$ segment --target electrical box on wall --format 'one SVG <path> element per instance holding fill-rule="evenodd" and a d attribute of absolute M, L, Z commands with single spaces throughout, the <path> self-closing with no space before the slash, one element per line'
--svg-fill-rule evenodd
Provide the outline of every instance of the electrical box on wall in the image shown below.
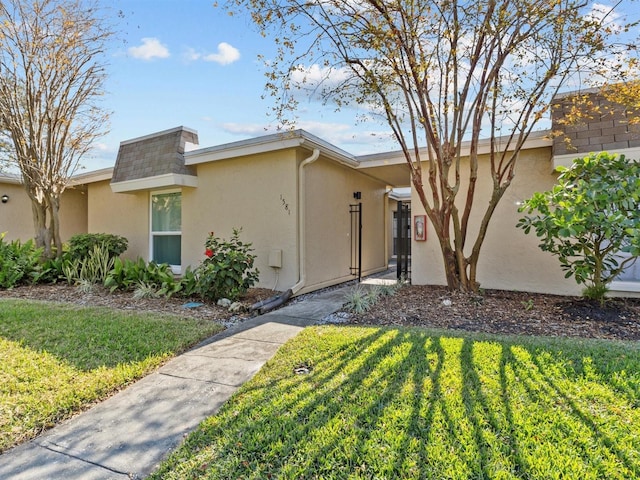
<path fill-rule="evenodd" d="M 268 259 L 268 263 L 270 267 L 277 268 L 281 268 L 282 266 L 282 250 L 280 249 L 274 249 L 270 251 Z"/>

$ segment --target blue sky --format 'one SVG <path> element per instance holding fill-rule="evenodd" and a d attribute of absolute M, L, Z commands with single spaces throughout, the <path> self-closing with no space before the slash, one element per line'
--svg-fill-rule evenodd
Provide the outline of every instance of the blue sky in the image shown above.
<path fill-rule="evenodd" d="M 114 166 L 119 142 L 182 125 L 197 130 L 202 148 L 274 132 L 276 121 L 268 115 L 271 103 L 262 99 L 265 81 L 262 64 L 257 57 L 259 53 L 267 57 L 275 51 L 273 40 L 261 37 L 247 18 L 231 17 L 221 8 L 213 6 L 213 0 L 117 0 L 109 4 L 115 11 L 122 10 L 124 17 L 115 27 L 121 30 L 120 38 L 109 54 L 109 75 L 104 106 L 112 112 L 109 134 L 99 140 L 97 148 L 83 163 L 87 171 Z M 377 123 L 357 127 L 353 110 L 335 114 L 331 106 L 324 107 L 317 102 L 302 104 L 298 126 L 354 154 L 372 153 L 393 148 L 393 144 L 371 138 L 371 131 L 388 135 L 388 129 Z"/>
<path fill-rule="evenodd" d="M 269 115 L 271 104 L 269 98 L 263 99 L 265 78 L 263 66 L 257 55 L 272 59 L 275 55 L 274 39 L 260 37 L 247 16 L 229 16 L 223 8 L 214 6 L 214 0 L 113 0 L 107 4 L 113 13 L 122 10 L 124 18 L 118 18 L 115 27 L 120 37 L 108 54 L 109 68 L 104 107 L 112 112 L 109 134 L 100 139 L 91 155 L 84 158 L 83 165 L 89 171 L 114 165 L 121 141 L 180 126 L 190 127 L 198 132 L 200 147 L 208 147 L 275 132 L 277 121 Z M 297 127 L 302 128 L 353 154 L 366 154 L 398 149 L 390 136 L 389 128 L 381 123 L 357 124 L 357 111 L 348 108 L 336 113 L 333 106 L 324 106 L 318 101 L 307 100 L 299 105 Z"/>

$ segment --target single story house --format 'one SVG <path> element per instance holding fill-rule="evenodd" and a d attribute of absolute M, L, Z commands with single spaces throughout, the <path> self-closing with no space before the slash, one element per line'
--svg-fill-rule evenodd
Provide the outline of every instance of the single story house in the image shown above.
<path fill-rule="evenodd" d="M 63 240 L 79 232 L 105 232 L 122 235 L 130 242 L 125 256 L 170 263 L 177 274 L 204 259 L 204 242 L 209 232 L 228 238 L 234 228 L 242 228 L 241 240 L 253 243 L 260 273 L 259 286 L 282 291 L 291 288 L 296 295 L 386 269 L 394 250 L 398 200 L 411 203 L 412 224 L 425 213 L 415 193 L 399 193 L 391 187 L 410 187 L 410 172 L 400 151 L 356 157 L 302 130 L 264 136 L 217 146 L 200 148 L 196 130 L 179 127 L 122 142 L 114 168 L 77 175 L 63 196 L 61 215 Z M 558 165 L 568 165 L 578 156 L 601 150 L 624 153 L 630 158 L 640 158 L 640 129 L 629 123 L 625 112 L 607 114 L 575 127 L 558 126 L 573 144 L 569 148 L 561 135 L 552 139 L 549 130 L 531 134 L 520 154 L 516 177 L 494 214 L 481 255 L 478 278 L 483 288 L 577 295 L 582 289 L 571 279 L 565 279 L 556 258 L 537 247 L 538 239 L 517 229 L 519 203 L 537 191 L 549 190 L 556 183 Z M 413 233 L 411 243 L 411 280 L 413 284 L 446 284 L 439 246 L 428 223 Z M 0 196 L 7 195 L 9 201 L 0 204 L 0 232 L 7 232 L 6 239 L 27 239 L 33 235 L 29 201 L 18 180 L 0 176 Z M 640 295 L 640 265 L 612 285 L 615 294 Z M 490 182 L 480 171 L 476 202 L 481 205 L 490 193 Z M 481 171 L 489 168 L 486 156 L 481 159 Z M 553 109 L 556 120 L 563 108 Z M 562 107 L 563 96 L 555 100 Z"/>

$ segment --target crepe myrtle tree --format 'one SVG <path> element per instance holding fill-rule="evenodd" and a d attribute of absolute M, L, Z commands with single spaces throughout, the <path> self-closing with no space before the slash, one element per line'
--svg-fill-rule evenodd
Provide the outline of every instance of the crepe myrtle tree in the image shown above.
<path fill-rule="evenodd" d="M 261 33 L 274 39 L 278 53 L 265 57 L 267 91 L 273 95 L 276 113 L 283 127 L 295 123 L 295 112 L 303 92 L 341 108 L 350 106 L 366 112 L 366 118 L 379 118 L 389 127 L 405 157 L 414 190 L 431 223 L 442 254 L 447 284 L 452 289 L 474 291 L 479 288 L 477 267 L 481 249 L 493 213 L 514 177 L 520 152 L 531 131 L 545 115 L 552 97 L 573 77 L 601 67 L 598 60 L 614 52 L 619 29 L 612 27 L 613 9 L 595 11 L 586 0 L 492 0 L 477 2 L 450 0 L 229 0 L 226 5 L 233 15 L 248 11 Z M 476 201 L 477 185 L 482 174 L 492 185 L 488 200 Z M 488 148 L 482 152 L 480 138 L 487 138 Z M 486 169 L 479 156 L 487 156 Z M 616 27 L 622 19 L 616 15 Z"/>
<path fill-rule="evenodd" d="M 603 301 L 611 281 L 635 261 L 640 252 L 640 162 L 626 159 L 623 155 L 613 155 L 603 152 L 574 160 L 571 168 L 561 167 L 558 182 L 550 191 L 537 193 L 523 203 L 519 210 L 528 214 L 516 224 L 528 234 L 533 230 L 540 239 L 539 248 L 557 256 L 567 278 L 573 276 L 578 284 L 585 285 L 584 296 L 591 299 Z"/>
<path fill-rule="evenodd" d="M 3 138 L 0 142 L 9 148 L 2 149 L 2 159 L 5 169 L 16 170 L 20 175 L 32 204 L 36 245 L 43 248 L 45 258 L 62 252 L 59 215 L 60 199 L 81 158 L 89 151 L 95 139 L 104 134 L 108 113 L 100 106 L 106 74 L 104 50 L 113 33 L 99 10 L 97 2 L 90 0 L 3 0 L 0 5 L 0 131 Z"/>

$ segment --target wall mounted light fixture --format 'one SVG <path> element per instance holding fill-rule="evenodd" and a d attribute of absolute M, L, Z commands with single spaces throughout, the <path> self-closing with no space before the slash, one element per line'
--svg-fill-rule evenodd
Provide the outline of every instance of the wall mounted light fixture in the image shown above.
<path fill-rule="evenodd" d="M 3 194 L 1 198 L 2 203 L 7 203 L 9 200 L 9 196 L 7 194 Z"/>

